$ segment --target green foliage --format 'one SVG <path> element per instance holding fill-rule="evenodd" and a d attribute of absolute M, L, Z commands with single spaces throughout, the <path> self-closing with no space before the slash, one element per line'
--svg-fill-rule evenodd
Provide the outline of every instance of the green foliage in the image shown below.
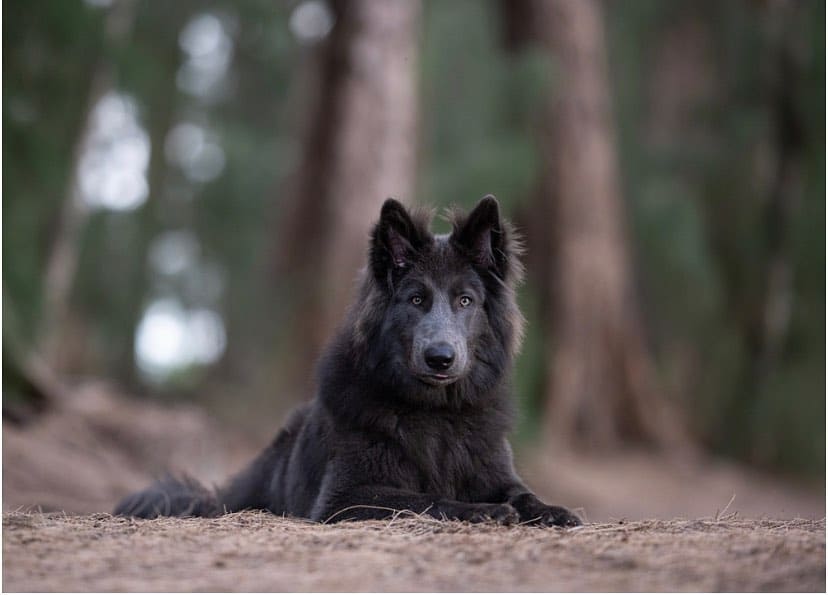
<path fill-rule="evenodd" d="M 467 208 L 487 193 L 495 194 L 509 212 L 520 199 L 527 196 L 538 175 L 539 165 L 533 125 L 549 82 L 548 66 L 535 52 L 511 58 L 500 49 L 496 7 L 492 2 L 426 3 L 422 57 L 422 125 L 423 161 L 419 194 L 423 202 L 439 205 L 459 205 Z M 455 33 L 459 30 L 466 32 L 462 36 Z"/>
<path fill-rule="evenodd" d="M 824 5 L 818 2 L 802 3 L 791 30 L 808 32 L 808 51 L 791 91 L 807 136 L 800 154 L 803 165 L 803 192 L 794 198 L 793 216 L 785 233 L 792 239 L 788 255 L 793 273 L 792 318 L 779 359 L 755 392 L 748 338 L 752 313 L 763 296 L 767 249 L 767 206 L 774 181 L 774 163 L 760 160 L 776 151 L 769 83 L 775 75 L 768 17 L 758 5 L 731 3 L 638 2 L 611 4 L 608 13 L 610 54 L 616 93 L 620 151 L 644 305 L 664 379 L 679 397 L 700 438 L 720 450 L 761 464 L 820 474 L 825 466 L 825 257 L 824 26 Z M 666 35 L 691 18 L 709 35 L 696 41 L 706 52 L 716 87 L 711 98 L 696 99 L 684 127 L 666 142 L 651 142 L 647 128 L 654 101 L 651 75 Z"/>
<path fill-rule="evenodd" d="M 6 166 L 3 172 L 3 283 L 12 297 L 26 335 L 34 333 L 40 310 L 40 277 L 49 247 L 50 232 L 64 198 L 69 165 L 79 130 L 78 116 L 86 102 L 91 66 L 101 48 L 101 16 L 77 0 L 57 3 L 41 3 L 10 2 L 3 5 L 3 144 Z"/>

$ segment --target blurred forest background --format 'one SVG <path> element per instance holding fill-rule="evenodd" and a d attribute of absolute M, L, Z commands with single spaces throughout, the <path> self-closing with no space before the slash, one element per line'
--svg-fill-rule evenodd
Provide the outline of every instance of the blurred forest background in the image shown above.
<path fill-rule="evenodd" d="M 85 382 L 106 380 L 107 392 L 130 395 L 129 424 L 139 424 L 151 406 L 192 404 L 263 442 L 293 405 L 312 394 L 313 361 L 344 309 L 382 201 L 390 195 L 409 204 L 468 207 L 490 192 L 526 235 L 529 273 L 520 295 L 529 330 L 515 377 L 521 418 L 514 438 L 520 452 L 572 451 L 601 460 L 623 451 L 665 453 L 665 461 L 711 455 L 796 481 L 825 484 L 825 4 L 819 0 L 453 1 L 85 0 L 3 2 L 3 384 L 4 454 L 15 452 L 6 437 L 34 435 L 43 418 L 65 408 Z M 14 463 L 4 455 L 4 492 Z M 79 425 L 50 432 L 80 433 Z"/>

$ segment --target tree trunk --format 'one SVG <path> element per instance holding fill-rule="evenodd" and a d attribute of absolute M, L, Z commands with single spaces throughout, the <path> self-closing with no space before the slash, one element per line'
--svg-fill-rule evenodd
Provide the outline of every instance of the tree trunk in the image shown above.
<path fill-rule="evenodd" d="M 536 200 L 536 212 L 545 215 L 545 222 L 530 226 L 530 249 L 537 251 L 546 273 L 546 369 L 545 428 L 550 438 L 568 446 L 609 449 L 638 442 L 666 447 L 683 443 L 683 433 L 659 386 L 634 297 L 630 251 L 617 162 L 601 5 L 593 0 L 546 0 L 531 2 L 534 37 L 548 51 L 556 66 L 554 95 L 547 106 L 541 141 L 542 160 L 546 165 Z"/>
<path fill-rule="evenodd" d="M 369 231 L 385 198 L 396 197 L 405 200 L 412 196 L 416 170 L 417 73 L 419 2 L 353 0 L 333 3 L 337 22 L 315 57 L 315 104 L 311 109 L 301 161 L 281 214 L 275 249 L 275 283 L 291 292 L 285 324 L 281 325 L 277 361 L 278 384 L 284 387 L 289 400 L 304 398 L 313 363 L 322 345 L 342 315 L 352 290 L 357 271 L 365 262 Z"/>

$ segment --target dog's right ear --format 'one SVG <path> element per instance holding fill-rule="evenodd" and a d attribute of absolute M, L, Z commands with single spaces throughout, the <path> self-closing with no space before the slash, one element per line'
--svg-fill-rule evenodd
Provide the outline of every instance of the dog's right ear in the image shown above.
<path fill-rule="evenodd" d="M 382 206 L 379 221 L 374 228 L 371 239 L 370 262 L 373 274 L 378 281 L 383 282 L 389 281 L 400 276 L 410 267 L 418 252 L 427 243 L 427 236 L 413 220 L 403 205 L 394 199 L 388 198 Z"/>

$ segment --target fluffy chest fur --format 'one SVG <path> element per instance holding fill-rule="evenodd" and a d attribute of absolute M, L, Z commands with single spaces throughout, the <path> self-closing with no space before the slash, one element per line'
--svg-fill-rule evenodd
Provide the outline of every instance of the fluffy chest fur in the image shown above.
<path fill-rule="evenodd" d="M 497 450 L 497 443 L 504 439 L 500 432 L 493 433 L 483 417 L 451 413 L 422 413 L 400 416 L 397 420 L 393 444 L 400 452 L 412 477 L 406 478 L 413 483 L 413 487 L 423 492 L 440 494 L 459 500 L 471 500 L 477 491 L 476 486 L 480 478 L 487 473 L 487 454 Z"/>

